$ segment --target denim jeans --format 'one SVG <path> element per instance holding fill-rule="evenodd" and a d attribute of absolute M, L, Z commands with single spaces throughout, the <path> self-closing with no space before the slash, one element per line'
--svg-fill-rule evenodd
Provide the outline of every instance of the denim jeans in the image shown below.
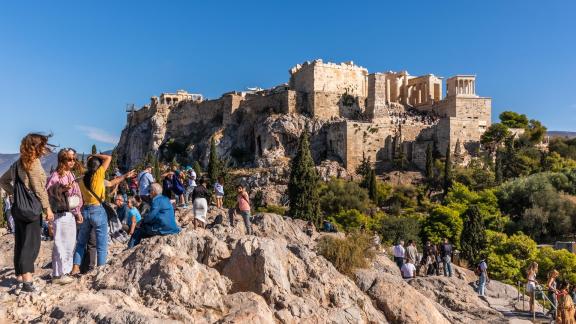
<path fill-rule="evenodd" d="M 452 276 L 451 257 L 449 256 L 444 256 L 442 259 L 444 272 L 444 276 L 448 276 L 450 277 Z"/>
<path fill-rule="evenodd" d="M 478 289 L 478 292 L 479 296 L 485 296 L 486 277 L 486 275 L 484 272 L 480 274 Z"/>
<path fill-rule="evenodd" d="M 108 250 L 108 222 L 107 215 L 104 209 L 101 205 L 90 205 L 85 207 L 81 210 L 85 221 L 81 224 L 77 239 L 76 250 L 74 256 L 74 265 L 80 265 L 84 255 L 87 243 L 89 239 L 91 230 L 95 228 L 96 237 L 97 265 L 100 266 L 105 264 Z"/>
<path fill-rule="evenodd" d="M 145 238 L 151 237 L 154 236 L 147 233 L 142 229 L 144 228 L 137 228 L 132 235 L 128 243 L 128 248 L 132 248 L 140 243 L 141 240 Z"/>
<path fill-rule="evenodd" d="M 396 257 L 395 255 L 394 260 L 399 269 L 401 269 L 404 263 L 404 258 L 402 257 Z"/>
<path fill-rule="evenodd" d="M 244 221 L 245 226 L 246 228 L 246 232 L 248 235 L 252 235 L 252 228 L 250 219 L 251 215 L 250 211 L 240 211 L 240 213 Z"/>

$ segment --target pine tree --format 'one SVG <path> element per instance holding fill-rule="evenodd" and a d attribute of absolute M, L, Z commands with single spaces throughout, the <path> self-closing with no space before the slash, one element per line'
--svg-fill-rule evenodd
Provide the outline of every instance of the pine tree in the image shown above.
<path fill-rule="evenodd" d="M 501 184 L 503 181 L 502 159 L 502 154 L 500 150 L 497 150 L 496 152 L 495 171 L 495 181 L 497 185 Z"/>
<path fill-rule="evenodd" d="M 295 218 L 303 219 L 311 221 L 318 227 L 321 221 L 321 216 L 319 206 L 319 193 L 318 186 L 319 178 L 316 172 L 315 165 L 310 151 L 310 147 L 307 130 L 304 130 L 300 138 L 297 152 L 292 161 L 290 178 L 288 186 L 288 192 L 290 200 L 290 213 Z"/>
<path fill-rule="evenodd" d="M 485 229 L 480 211 L 477 205 L 471 205 L 466 212 L 464 226 L 461 236 L 461 240 L 460 244 L 462 252 L 462 256 L 471 263 L 475 263 L 479 261 L 480 255 L 485 248 L 487 243 Z"/>
<path fill-rule="evenodd" d="M 198 178 L 202 176 L 203 172 L 203 170 L 201 166 L 198 161 L 195 161 L 192 166 Z"/>
<path fill-rule="evenodd" d="M 208 177 L 210 181 L 211 184 L 215 183 L 218 177 L 220 176 L 222 167 L 221 166 L 221 162 L 218 157 L 217 153 L 217 149 L 214 137 L 211 138 L 210 151 L 208 168 L 207 173 L 208 171 Z"/>
<path fill-rule="evenodd" d="M 93 144 L 91 149 L 91 153 L 92 155 L 97 154 L 97 148 L 95 144 Z"/>
<path fill-rule="evenodd" d="M 375 203 L 377 203 L 378 193 L 377 188 L 377 184 L 376 173 L 374 169 L 371 169 L 370 171 L 368 185 L 368 193 L 371 200 Z"/>
<path fill-rule="evenodd" d="M 444 193 L 447 194 L 452 184 L 452 177 L 453 179 L 452 170 L 452 166 L 450 145 L 448 144 L 446 152 L 445 162 L 444 175 Z"/>
<path fill-rule="evenodd" d="M 362 176 L 365 178 L 369 175 L 371 168 L 371 160 L 370 156 L 366 157 L 364 151 L 362 155 L 362 160 L 358 167 L 357 166 L 356 172 L 357 174 Z"/>
<path fill-rule="evenodd" d="M 426 152 L 426 165 L 425 174 L 428 180 L 430 180 L 433 176 L 433 156 L 432 145 L 430 144 L 428 144 Z"/>

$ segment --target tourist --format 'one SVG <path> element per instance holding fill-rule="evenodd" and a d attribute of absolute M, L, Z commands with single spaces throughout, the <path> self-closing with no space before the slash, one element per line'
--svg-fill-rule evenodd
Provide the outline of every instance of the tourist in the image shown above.
<path fill-rule="evenodd" d="M 105 174 L 111 162 L 111 156 L 102 154 L 96 154 L 90 156 L 87 161 L 87 170 L 80 184 L 84 205 L 82 211 L 84 220 L 79 230 L 74 258 L 74 264 L 72 274 L 80 274 L 80 265 L 84 256 L 87 244 L 93 229 L 95 230 L 97 259 L 97 266 L 105 265 L 108 251 L 108 219 L 107 214 L 102 204 L 105 199 Z"/>
<path fill-rule="evenodd" d="M 155 182 L 155 180 L 151 173 L 152 169 L 151 165 L 147 165 L 144 169 L 138 176 L 138 178 L 139 194 L 143 201 L 149 203 L 151 202 L 150 193 L 150 185 Z"/>
<path fill-rule="evenodd" d="M 575 314 L 575 307 L 572 298 L 569 293 L 570 285 L 567 281 L 562 281 L 558 288 L 557 313 L 555 317 L 555 323 L 564 324 L 572 324 L 576 323 Z"/>
<path fill-rule="evenodd" d="M 548 314 L 550 314 L 554 313 L 554 312 L 557 307 L 557 292 L 558 294 L 557 285 L 557 279 L 560 273 L 556 270 L 552 270 L 548 273 L 548 277 L 546 285 L 547 292 L 548 298 L 552 304 L 553 307 L 549 310 Z"/>
<path fill-rule="evenodd" d="M 46 221 L 53 221 L 54 215 L 49 203 L 49 199 L 46 189 L 46 176 L 39 159 L 51 152 L 51 146 L 48 142 L 49 136 L 37 134 L 28 134 L 22 139 L 20 147 L 20 157 L 0 178 L 0 188 L 4 189 L 9 195 L 15 194 L 15 188 L 20 193 L 21 183 L 28 190 L 33 192 L 35 197 L 39 201 L 41 208 L 36 215 L 18 213 L 18 209 L 21 204 L 16 195 L 12 209 L 14 221 L 14 237 L 15 241 L 14 248 L 14 268 L 18 283 L 15 292 L 19 293 L 20 291 L 33 293 L 39 290 L 33 283 L 34 264 L 39 252 L 41 240 L 41 233 L 42 213 L 46 216 Z"/>
<path fill-rule="evenodd" d="M 449 242 L 447 238 L 445 238 L 443 243 L 440 248 L 440 254 L 442 259 L 444 276 L 452 277 L 452 268 L 451 263 L 453 248 L 451 244 Z"/>
<path fill-rule="evenodd" d="M 251 219 L 251 210 L 249 198 L 248 194 L 243 186 L 239 184 L 236 189 L 237 189 L 237 201 L 236 208 L 240 213 L 243 219 L 247 235 L 253 235 L 251 223 L 250 217 Z"/>
<path fill-rule="evenodd" d="M 150 209 L 150 204 L 146 203 L 148 202 L 143 201 L 141 197 L 137 195 L 138 196 L 134 196 L 135 204 L 136 208 L 137 208 L 141 216 L 145 216 L 147 214 Z"/>
<path fill-rule="evenodd" d="M 12 196 L 6 193 L 4 197 L 3 198 L 3 210 L 5 221 L 7 225 L 8 234 L 9 233 L 14 233 L 15 227 L 14 220 L 11 213 L 12 200 Z"/>
<path fill-rule="evenodd" d="M 77 224 L 83 223 L 83 217 L 81 212 L 82 202 L 82 195 L 78 184 L 72 171 L 78 162 L 76 158 L 76 152 L 72 149 L 62 149 L 58 154 L 58 162 L 56 170 L 52 172 L 48 180 L 46 188 L 49 194 L 51 205 L 54 208 L 55 216 L 53 223 L 54 243 L 52 253 L 52 282 L 58 284 L 67 284 L 73 282 L 73 279 L 67 275 L 72 271 L 74 251 L 76 243 L 76 236 Z"/>
<path fill-rule="evenodd" d="M 208 209 L 208 201 L 210 194 L 207 188 L 207 181 L 204 177 L 199 181 L 199 185 L 195 187 L 192 196 L 193 205 L 194 219 L 193 223 L 195 228 L 199 227 L 205 227 L 207 221 L 206 216 Z"/>
<path fill-rule="evenodd" d="M 169 172 L 163 175 L 162 188 L 162 194 L 170 200 L 172 199 L 172 193 L 173 181 L 172 176 L 173 178 L 173 172 Z"/>
<path fill-rule="evenodd" d="M 127 180 L 128 186 L 130 190 L 130 195 L 135 197 L 138 196 L 138 183 L 136 179 L 135 178 L 131 178 Z"/>
<path fill-rule="evenodd" d="M 393 248 L 393 252 L 394 260 L 396 263 L 399 269 L 401 269 L 404 262 L 405 255 L 404 242 L 403 240 L 400 240 L 397 245 L 396 244 Z"/>
<path fill-rule="evenodd" d="M 182 175 L 184 174 L 179 171 L 180 170 L 175 169 L 173 174 L 172 177 L 172 192 L 174 193 L 177 205 L 177 206 L 185 208 L 187 208 L 187 204 L 186 204 L 184 196 L 185 194 L 185 188 L 184 188 Z"/>
<path fill-rule="evenodd" d="M 175 216 L 174 209 L 169 199 L 162 195 L 162 187 L 157 182 L 150 185 L 150 195 L 152 199 L 151 209 L 140 222 L 140 226 L 135 229 L 128 243 L 128 247 L 131 248 L 139 244 L 142 239 L 160 235 L 165 235 L 176 234 L 180 232 L 180 228 L 177 226 Z"/>
<path fill-rule="evenodd" d="M 415 266 L 410 259 L 406 258 L 406 262 L 402 265 L 401 270 L 402 278 L 404 279 L 408 279 L 415 278 L 416 271 L 416 267 Z"/>
<path fill-rule="evenodd" d="M 310 237 L 312 237 L 315 231 L 316 230 L 314 225 L 312 221 L 308 221 L 306 226 L 305 229 L 305 233 Z"/>
<path fill-rule="evenodd" d="M 137 205 L 135 198 L 129 198 L 127 206 L 128 212 L 128 216 L 126 224 L 128 226 L 128 230 L 127 231 L 129 235 L 133 235 L 137 225 L 138 225 L 142 218 L 140 213 L 138 209 L 136 207 L 136 203 Z"/>
<path fill-rule="evenodd" d="M 418 253 L 417 250 L 415 242 L 413 240 L 409 240 L 408 243 L 408 245 L 405 252 L 405 257 L 410 260 L 413 265 L 417 264 Z"/>
<path fill-rule="evenodd" d="M 438 275 L 439 273 L 438 264 L 437 259 L 438 261 L 438 250 L 436 246 L 429 241 L 427 241 L 424 249 L 424 253 L 423 262 L 425 262 L 426 270 L 426 275 L 430 276 L 431 275 Z"/>
<path fill-rule="evenodd" d="M 190 205 L 191 195 L 193 191 L 196 186 L 196 179 L 197 175 L 193 168 L 189 166 L 187 166 L 185 170 L 187 175 L 187 185 L 185 195 L 185 200 L 186 204 Z M 192 202 L 193 204 L 193 199 Z"/>
<path fill-rule="evenodd" d="M 535 294 L 536 287 L 538 283 L 537 284 L 536 278 L 538 271 L 538 265 L 536 262 L 532 262 L 529 267 L 527 273 L 527 280 L 526 291 L 529 295 L 530 299 L 530 313 L 534 312 Z"/>
<path fill-rule="evenodd" d="M 485 259 L 483 259 L 479 262 L 478 267 L 478 273 L 479 277 L 478 292 L 479 296 L 484 297 L 485 297 L 485 288 L 488 281 L 487 266 Z"/>
<path fill-rule="evenodd" d="M 214 189 L 216 200 L 216 207 L 218 208 L 222 208 L 223 204 L 224 191 L 223 182 L 223 178 L 221 177 L 220 176 L 214 185 Z"/>
<path fill-rule="evenodd" d="M 119 194 L 115 196 L 114 201 L 115 208 L 118 219 L 122 224 L 126 224 L 128 219 L 128 214 L 129 210 L 122 195 Z"/>

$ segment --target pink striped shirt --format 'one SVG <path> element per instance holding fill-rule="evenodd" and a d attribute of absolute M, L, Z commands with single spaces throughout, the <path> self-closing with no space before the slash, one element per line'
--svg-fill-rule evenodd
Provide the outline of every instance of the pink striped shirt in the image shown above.
<path fill-rule="evenodd" d="M 75 177 L 70 171 L 66 171 L 61 177 L 57 171 L 53 171 L 48 179 L 46 187 L 47 190 L 52 186 L 58 183 L 62 185 L 67 185 L 73 183 L 71 189 L 65 194 L 69 197 L 75 195 L 80 198 L 80 205 L 71 212 L 76 215 L 80 214 L 80 211 L 83 204 L 81 191 L 78 182 L 74 182 Z"/>

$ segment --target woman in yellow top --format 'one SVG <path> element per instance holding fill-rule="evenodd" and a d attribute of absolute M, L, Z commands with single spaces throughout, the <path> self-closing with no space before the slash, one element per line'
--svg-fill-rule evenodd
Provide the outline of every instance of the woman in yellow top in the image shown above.
<path fill-rule="evenodd" d="M 45 188 L 46 182 L 46 176 L 39 159 L 51 152 L 52 145 L 48 143 L 49 136 L 31 133 L 24 137 L 21 142 L 20 149 L 20 157 L 0 179 L 0 188 L 4 189 L 9 194 L 13 194 L 15 188 L 13 184 L 19 178 L 27 189 L 33 193 L 40 202 L 43 210 L 33 220 L 21 218 L 18 214 L 14 213 L 15 228 L 14 263 L 15 273 L 17 277 L 18 284 L 16 288 L 17 292 L 21 291 L 34 293 L 39 290 L 34 286 L 32 276 L 34 272 L 34 264 L 39 252 L 41 243 L 40 240 L 42 217 L 41 213 L 45 214 L 47 221 L 53 221 L 54 215 L 50 207 L 48 195 Z"/>
<path fill-rule="evenodd" d="M 74 257 L 72 274 L 78 274 L 80 271 L 80 265 L 84 255 L 90 232 L 94 229 L 96 233 L 97 266 L 101 266 L 105 264 L 108 250 L 108 222 L 107 215 L 102 203 L 105 199 L 105 174 L 111 162 L 111 156 L 100 154 L 90 155 L 87 161 L 87 170 L 83 178 L 80 182 L 80 188 L 83 199 L 83 204 L 82 213 L 84 220 L 79 229 Z"/>

